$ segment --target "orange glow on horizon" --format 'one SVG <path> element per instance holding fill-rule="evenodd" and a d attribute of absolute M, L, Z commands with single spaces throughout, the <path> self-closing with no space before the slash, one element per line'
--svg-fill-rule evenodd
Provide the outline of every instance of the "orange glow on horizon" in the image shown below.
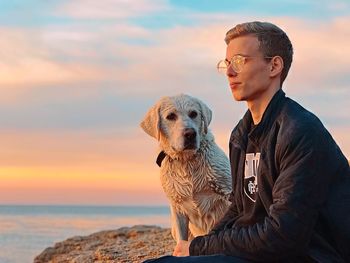
<path fill-rule="evenodd" d="M 103 169 L 94 167 L 82 168 L 73 167 L 73 168 L 66 167 L 62 168 L 52 167 L 0 167 L 1 188 L 63 188 L 72 189 L 77 188 L 116 189 L 124 190 L 131 189 L 155 189 L 160 186 L 159 177 L 150 175 L 146 170 L 142 172 L 133 170 L 129 171 L 130 172 L 125 171 L 121 173 L 116 171 L 103 171 Z"/>
<path fill-rule="evenodd" d="M 106 136 L 100 143 L 97 139 L 92 143 L 86 138 L 90 136 L 70 135 L 64 135 L 65 146 L 55 139 L 56 135 L 42 134 L 34 135 L 29 133 L 29 138 L 22 134 L 14 134 L 8 137 L 15 140 L 8 140 L 5 135 L 1 137 L 4 148 L 0 150 L 0 157 L 3 163 L 0 167 L 0 203 L 33 204 L 138 204 L 150 205 L 155 204 L 167 204 L 167 200 L 163 192 L 159 177 L 159 169 L 155 163 L 157 151 L 156 142 L 146 136 L 140 138 L 134 134 L 130 136 L 140 139 L 117 140 L 107 149 L 109 155 L 102 151 L 95 151 L 105 146 Z M 350 145 L 348 130 L 340 131 L 335 129 L 331 131 L 337 141 L 344 142 L 340 145 L 345 154 L 349 154 L 349 147 L 342 147 Z M 214 131 L 217 144 L 227 153 L 228 133 L 222 129 Z M 127 146 L 136 153 L 132 155 L 123 154 L 123 148 Z M 39 137 L 41 141 L 39 146 L 30 150 L 30 146 L 38 144 Z M 22 150 L 24 144 L 29 148 Z M 138 152 L 138 148 L 143 149 L 142 152 Z"/>

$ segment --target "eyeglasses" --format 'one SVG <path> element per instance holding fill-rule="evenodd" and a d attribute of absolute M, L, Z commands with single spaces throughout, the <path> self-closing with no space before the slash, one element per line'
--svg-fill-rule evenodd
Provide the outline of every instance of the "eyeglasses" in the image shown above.
<path fill-rule="evenodd" d="M 231 66 L 234 71 L 234 72 L 238 73 L 242 72 L 244 65 L 245 64 L 247 59 L 253 58 L 257 58 L 259 57 L 250 56 L 236 55 L 232 57 L 231 61 L 226 60 L 228 59 L 221 60 L 218 62 L 217 67 L 218 72 L 221 73 L 226 74 L 229 67 Z M 271 59 L 274 57 L 262 57 L 267 59 Z"/>

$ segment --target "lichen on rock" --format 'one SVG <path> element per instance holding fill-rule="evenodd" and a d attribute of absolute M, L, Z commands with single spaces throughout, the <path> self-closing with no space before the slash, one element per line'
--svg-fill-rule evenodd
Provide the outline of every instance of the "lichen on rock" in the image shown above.
<path fill-rule="evenodd" d="M 34 263 L 97 263 L 108 263 L 141 262 L 145 260 L 171 254 L 175 245 L 175 242 L 172 237 L 169 229 L 165 229 L 157 226 L 138 225 L 131 227 L 123 227 L 119 229 L 99 232 L 84 237 L 80 236 L 73 237 L 61 242 L 56 243 L 53 247 L 46 248 L 43 252 L 34 259 Z"/>

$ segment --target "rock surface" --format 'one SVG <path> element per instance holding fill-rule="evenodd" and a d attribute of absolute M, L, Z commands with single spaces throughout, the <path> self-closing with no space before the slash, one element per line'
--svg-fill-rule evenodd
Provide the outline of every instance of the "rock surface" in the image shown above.
<path fill-rule="evenodd" d="M 79 236 L 73 237 L 61 242 L 57 243 L 52 247 L 47 248 L 39 255 L 34 259 L 34 263 L 61 263 L 65 262 L 76 263 L 95 263 L 134 262 L 141 262 L 145 260 L 171 254 L 176 243 L 171 236 L 170 229 L 166 229 L 155 226 L 138 225 L 131 227 L 124 227 L 116 230 L 104 231 L 98 232 L 85 237 Z"/>

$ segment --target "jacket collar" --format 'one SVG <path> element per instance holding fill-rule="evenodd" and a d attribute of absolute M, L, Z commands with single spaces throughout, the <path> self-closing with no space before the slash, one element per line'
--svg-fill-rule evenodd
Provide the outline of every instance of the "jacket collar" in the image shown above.
<path fill-rule="evenodd" d="M 281 106 L 286 94 L 284 92 L 281 88 L 279 91 L 277 91 L 269 103 L 263 115 L 261 122 L 250 132 L 251 124 L 253 123 L 252 116 L 250 110 L 248 110 L 238 124 L 234 129 L 231 135 L 230 142 L 237 143 L 242 147 L 246 147 L 248 139 L 248 136 L 255 144 L 259 145 L 266 136 L 271 129 L 272 125 L 280 111 Z"/>

